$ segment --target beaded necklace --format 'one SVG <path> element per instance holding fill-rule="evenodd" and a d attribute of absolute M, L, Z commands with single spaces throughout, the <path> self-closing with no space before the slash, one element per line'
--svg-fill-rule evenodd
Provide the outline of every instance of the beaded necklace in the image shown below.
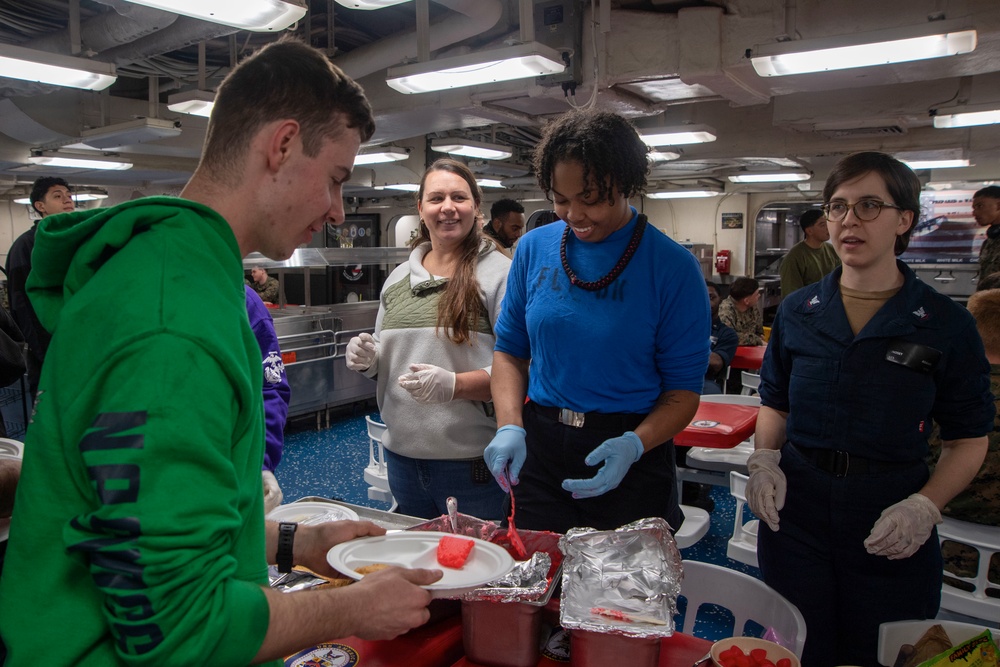
<path fill-rule="evenodd" d="M 588 291 L 598 291 L 606 288 L 623 272 L 634 255 L 641 241 L 647 221 L 646 215 L 640 214 L 626 250 L 609 273 L 596 281 L 584 281 L 578 278 L 569 265 L 567 254 L 567 244 L 571 229 L 568 223 L 562 237 L 560 247 L 560 257 L 563 268 L 572 285 L 576 286 Z"/>

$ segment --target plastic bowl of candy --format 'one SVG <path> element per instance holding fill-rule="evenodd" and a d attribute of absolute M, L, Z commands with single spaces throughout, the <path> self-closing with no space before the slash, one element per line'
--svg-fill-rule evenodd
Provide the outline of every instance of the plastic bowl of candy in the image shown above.
<path fill-rule="evenodd" d="M 801 667 L 800 661 L 793 652 L 775 643 L 761 639 L 749 637 L 733 637 L 718 641 L 712 646 L 711 655 L 713 667 L 791 667 Z"/>

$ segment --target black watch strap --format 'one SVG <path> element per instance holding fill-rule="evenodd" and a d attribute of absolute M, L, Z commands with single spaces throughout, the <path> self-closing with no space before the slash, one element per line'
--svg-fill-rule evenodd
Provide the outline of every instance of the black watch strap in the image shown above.
<path fill-rule="evenodd" d="M 294 538 L 298 523 L 293 523 L 284 522 L 279 523 L 278 538 L 278 542 L 276 556 L 276 562 L 279 573 L 287 573 L 291 571 L 294 563 L 293 558 L 293 550 Z"/>

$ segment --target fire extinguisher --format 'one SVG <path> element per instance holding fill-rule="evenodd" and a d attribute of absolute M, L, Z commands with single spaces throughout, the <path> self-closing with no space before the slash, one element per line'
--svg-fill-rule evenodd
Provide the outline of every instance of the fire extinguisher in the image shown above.
<path fill-rule="evenodd" d="M 726 275 L 730 273 L 731 261 L 731 250 L 720 250 L 716 252 L 715 261 L 715 269 L 718 274 L 722 275 Z"/>

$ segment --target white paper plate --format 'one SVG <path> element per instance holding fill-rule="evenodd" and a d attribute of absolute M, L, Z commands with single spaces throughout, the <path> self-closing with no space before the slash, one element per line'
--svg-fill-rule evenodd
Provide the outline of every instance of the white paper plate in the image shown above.
<path fill-rule="evenodd" d="M 358 514 L 348 507 L 332 503 L 322 502 L 310 502 L 295 502 L 280 506 L 271 511 L 266 517 L 269 520 L 283 522 L 291 522 L 311 524 L 342 520 L 359 520 Z"/>
<path fill-rule="evenodd" d="M 413 568 L 440 569 L 445 573 L 440 580 L 423 588 L 440 593 L 457 594 L 468 591 L 504 576 L 514 567 L 515 561 L 504 548 L 473 537 L 474 546 L 464 566 L 459 569 L 444 567 L 438 563 L 436 552 L 440 539 L 451 534 L 433 531 L 404 531 L 383 536 L 354 539 L 335 546 L 327 553 L 327 559 L 331 566 L 340 572 L 355 579 L 361 579 L 364 575 L 357 573 L 355 568 L 377 563 Z"/>

